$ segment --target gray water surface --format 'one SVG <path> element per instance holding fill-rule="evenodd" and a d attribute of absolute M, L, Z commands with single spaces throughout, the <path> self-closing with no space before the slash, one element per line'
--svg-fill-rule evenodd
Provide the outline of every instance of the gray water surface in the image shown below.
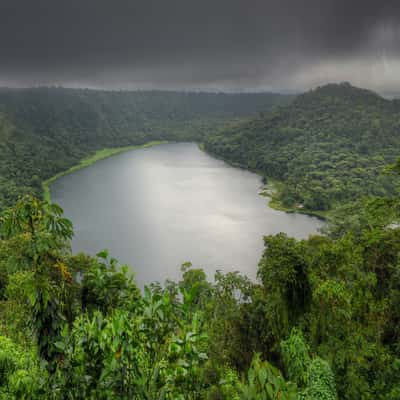
<path fill-rule="evenodd" d="M 283 232 L 298 238 L 304 238 L 318 230 L 324 224 L 316 218 L 298 214 L 289 214 L 269 209 L 266 199 L 257 194 L 262 187 L 260 177 L 255 174 L 232 167 L 204 153 L 193 143 L 163 144 L 162 145 L 123 153 L 98 162 L 91 166 L 61 178 L 51 186 L 52 200 L 63 207 L 66 215 L 74 223 L 75 233 L 72 245 L 74 252 L 83 251 L 94 254 L 105 248 L 122 263 L 130 265 L 135 273 L 139 285 L 167 279 L 180 279 L 180 264 L 189 260 L 197 267 L 203 267 L 211 279 L 216 269 L 231 271 L 238 270 L 252 278 L 256 277 L 257 265 L 263 250 L 263 236 Z"/>

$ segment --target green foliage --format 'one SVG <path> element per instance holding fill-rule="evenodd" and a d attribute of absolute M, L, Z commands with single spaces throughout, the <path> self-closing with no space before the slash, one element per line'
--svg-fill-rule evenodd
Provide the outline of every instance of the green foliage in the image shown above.
<path fill-rule="evenodd" d="M 205 318 L 207 326 L 207 331 L 210 338 L 209 345 L 209 356 L 215 365 L 230 365 L 241 371 L 249 366 L 255 349 L 249 337 L 245 333 L 247 329 L 250 335 L 251 327 L 246 318 L 246 308 L 249 304 L 251 295 L 253 291 L 253 283 L 246 277 L 237 272 L 233 272 L 225 274 L 217 271 L 215 275 L 215 283 L 209 296 L 205 314 Z"/>
<path fill-rule="evenodd" d="M 138 299 L 140 294 L 132 276 L 129 274 L 127 266 L 119 267 L 117 260 L 108 257 L 108 252 L 104 251 L 97 255 L 98 258 L 90 260 L 90 264 L 82 271 L 83 277 L 81 287 L 82 306 L 86 311 L 99 310 L 105 314 L 116 308 L 129 308 L 133 300 Z"/>
<path fill-rule="evenodd" d="M 324 86 L 298 96 L 293 102 L 272 112 L 221 129 L 214 134 L 206 137 L 204 146 L 206 150 L 234 164 L 258 172 L 267 178 L 273 178 L 283 183 L 274 197 L 283 207 L 305 211 L 316 211 L 323 212 L 364 196 L 381 196 L 394 194 L 395 188 L 394 180 L 389 174 L 380 174 L 386 164 L 394 162 L 398 156 L 400 141 L 397 133 L 399 128 L 400 102 L 384 99 L 376 94 L 366 90 L 358 89 L 347 84 L 331 85 Z"/>
<path fill-rule="evenodd" d="M 209 300 L 211 293 L 211 286 L 207 280 L 207 277 L 205 273 L 202 269 L 193 269 L 191 263 L 186 263 L 182 265 L 181 270 L 183 273 L 182 279 L 179 283 L 179 287 L 181 292 L 182 293 L 187 304 L 191 304 L 192 309 L 204 309 Z"/>
<path fill-rule="evenodd" d="M 62 217 L 62 209 L 56 205 L 46 203 L 28 196 L 20 200 L 14 208 L 6 210 L 3 214 L 0 221 L 0 231 L 4 240 L 14 240 L 22 237 L 23 242 L 28 244 L 24 255 L 30 262 L 31 273 L 27 275 L 28 279 L 24 279 L 20 285 L 15 285 L 15 281 L 11 280 L 5 291 L 7 300 L 20 305 L 28 303 L 31 327 L 37 338 L 40 353 L 48 362 L 55 358 L 53 343 L 59 332 L 65 318 L 62 309 L 62 305 L 66 284 L 71 278 L 67 269 L 61 260 L 61 256 L 66 248 L 66 241 L 72 237 L 72 226 L 71 222 Z M 22 266 L 15 266 L 16 272 L 23 270 L 26 264 Z"/>
<path fill-rule="evenodd" d="M 322 341 L 328 339 L 332 334 L 339 333 L 342 329 L 342 335 L 351 334 L 346 329 L 351 318 L 351 294 L 343 282 L 331 280 L 326 280 L 317 287 L 313 293 L 313 305 L 315 309 L 315 313 L 319 315 L 317 327 L 313 327 L 314 337 L 318 338 L 318 341 Z"/>
<path fill-rule="evenodd" d="M 328 363 L 320 358 L 315 358 L 311 363 L 309 369 L 308 375 L 309 385 L 306 390 L 304 394 L 304 398 L 308 400 L 336 400 L 337 398 L 334 376 L 330 367 Z"/>
<path fill-rule="evenodd" d="M 281 342 L 282 355 L 288 378 L 293 382 L 294 382 L 300 387 L 305 387 L 308 382 L 308 369 L 311 362 L 309 354 L 309 349 L 303 337 L 301 332 L 296 329 L 293 329 L 290 336 L 287 340 Z"/>
<path fill-rule="evenodd" d="M 18 400 L 39 399 L 39 392 L 41 384 L 41 380 L 45 378 L 40 376 L 39 360 L 33 351 L 24 351 L 7 337 L 0 336 L 0 400 Z"/>
<path fill-rule="evenodd" d="M 306 400 L 320 399 L 333 400 L 337 399 L 336 388 L 334 377 L 332 370 L 328 363 L 319 357 L 311 359 L 309 349 L 301 332 L 296 329 L 293 329 L 289 338 L 285 341 L 281 342 L 282 354 L 284 361 L 285 369 L 290 380 L 296 383 L 298 387 L 302 389 L 298 397 Z"/>
<path fill-rule="evenodd" d="M 72 255 L 69 246 L 72 230 L 71 223 L 63 218 L 61 208 L 30 197 L 24 197 L 0 216 L 0 399 L 155 399 L 159 400 L 294 399 L 395 400 L 399 395 L 400 303 L 400 229 L 396 224 L 399 216 L 396 199 L 375 199 L 358 204 L 359 214 L 332 221 L 328 236 L 313 236 L 306 240 L 296 240 L 281 234 L 265 237 L 265 249 L 259 265 L 257 283 L 235 272 L 224 274 L 217 272 L 213 282 L 209 282 L 204 271 L 187 263 L 182 265 L 182 281 L 150 285 L 141 292 L 137 287 L 132 274 L 104 251 L 93 257 L 82 254 Z"/>
<path fill-rule="evenodd" d="M 284 234 L 277 234 L 279 235 L 265 237 L 264 240 L 266 249 L 260 261 L 259 265 L 258 276 L 261 280 L 265 289 L 269 294 L 269 300 L 267 306 L 270 310 L 266 312 L 271 316 L 270 322 L 274 333 L 277 337 L 282 335 L 287 337 L 291 325 L 296 324 L 305 312 L 307 311 L 311 301 L 311 288 L 308 273 L 308 265 L 305 257 L 304 244 L 288 237 Z"/>
<path fill-rule="evenodd" d="M 246 381 L 238 384 L 239 399 L 244 400 L 298 400 L 298 392 L 295 384 L 285 381 L 279 371 L 267 362 L 262 362 L 257 354 L 253 360 L 248 373 Z"/>
<path fill-rule="evenodd" d="M 35 339 L 30 345 L 36 348 L 44 366 L 43 374 L 48 377 L 37 388 L 42 398 L 61 399 L 162 399 L 195 398 L 204 386 L 199 378 L 200 368 L 207 359 L 206 350 L 207 337 L 203 331 L 202 313 L 198 311 L 199 288 L 197 279 L 188 279 L 195 276 L 187 271 L 181 288 L 182 302 L 178 298 L 176 292 L 161 288 L 145 289 L 142 296 L 126 267 L 122 267 L 104 251 L 95 258 L 80 255 L 71 257 L 67 250 L 65 240 L 71 236 L 70 223 L 61 217 L 62 211 L 56 206 L 26 198 L 22 200 L 12 209 L 6 211 L 1 220 L 2 244 L 7 253 L 2 256 L 6 262 L 14 257 L 14 252 L 27 251 L 27 263 L 18 264 L 7 276 L 1 317 L 2 323 L 11 322 L 13 329 L 1 328 L 26 346 L 32 334 Z M 15 377 L 8 379 L 11 393 L 17 392 L 25 379 L 22 367 L 18 367 Z M 8 244 L 20 240 L 24 243 L 21 249 Z M 8 312 L 11 308 L 19 313 L 12 319 Z M 33 371 L 37 380 L 42 373 L 37 368 Z M 22 336 L 15 334 L 19 330 L 24 331 Z"/>
<path fill-rule="evenodd" d="M 201 324 L 197 314 L 189 325 L 179 326 L 170 323 L 166 303 L 158 304 L 159 300 L 157 296 L 152 296 L 140 313 L 133 314 L 120 310 L 115 310 L 107 319 L 97 310 L 91 318 L 84 315 L 77 319 L 70 333 L 65 330 L 62 340 L 55 344 L 60 349 L 61 361 L 52 388 L 62 399 L 63 393 L 69 393 L 70 398 L 79 399 L 93 398 L 98 399 L 172 399 L 195 392 L 200 389 L 197 380 L 198 367 L 208 358 L 200 351 L 206 337 L 199 332 Z M 149 307 L 157 313 L 150 316 Z"/>

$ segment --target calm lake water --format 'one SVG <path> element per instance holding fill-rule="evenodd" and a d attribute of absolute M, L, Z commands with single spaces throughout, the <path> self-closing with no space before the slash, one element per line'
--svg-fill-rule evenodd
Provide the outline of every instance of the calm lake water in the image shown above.
<path fill-rule="evenodd" d="M 122 153 L 61 178 L 51 186 L 52 200 L 63 207 L 66 215 L 74 223 L 75 231 L 73 250 L 95 254 L 105 248 L 122 263 L 130 265 L 136 276 L 139 285 L 167 279 L 180 279 L 180 264 L 190 260 L 195 266 L 204 268 L 211 279 L 217 269 L 228 271 L 238 270 L 254 278 L 263 248 L 263 236 L 283 232 L 298 238 L 304 238 L 317 231 L 323 225 L 319 219 L 298 214 L 288 214 L 268 208 L 266 199 L 258 195 L 261 185 L 260 176 L 230 166 L 205 154 L 194 143 L 164 144 L 163 145 Z"/>

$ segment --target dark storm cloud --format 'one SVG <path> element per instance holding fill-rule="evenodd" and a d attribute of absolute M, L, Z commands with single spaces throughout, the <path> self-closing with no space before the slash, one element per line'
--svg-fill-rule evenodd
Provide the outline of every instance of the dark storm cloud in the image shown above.
<path fill-rule="evenodd" d="M 203 0 L 0 0 L 0 83 L 13 85 L 58 84 L 82 86 L 131 88 L 135 87 L 245 89 L 299 89 L 325 80 L 352 79 L 357 83 L 382 88 L 400 83 L 399 77 L 400 5 L 391 0 Z"/>

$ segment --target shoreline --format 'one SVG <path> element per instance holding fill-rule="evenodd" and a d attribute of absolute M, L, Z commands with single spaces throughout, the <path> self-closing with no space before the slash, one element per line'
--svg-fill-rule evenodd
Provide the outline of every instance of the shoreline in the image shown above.
<path fill-rule="evenodd" d="M 62 177 L 79 170 L 90 166 L 101 160 L 106 159 L 115 155 L 129 151 L 142 149 L 168 143 L 168 141 L 151 141 L 141 145 L 135 145 L 120 147 L 105 148 L 97 151 L 91 155 L 80 160 L 79 163 L 64 171 L 62 171 L 42 182 L 42 187 L 43 199 L 51 203 L 50 185 Z M 329 212 L 323 212 L 304 210 L 300 208 L 289 208 L 284 206 L 279 199 L 279 188 L 280 182 L 267 177 L 267 184 L 264 184 L 258 194 L 267 199 L 267 205 L 271 208 L 278 211 L 289 213 L 296 213 L 318 218 L 323 221 L 327 221 Z M 263 179 L 263 175 L 256 171 L 251 171 L 238 164 L 230 162 L 207 151 L 203 143 L 201 142 L 195 142 L 200 150 L 208 155 L 225 162 L 233 167 L 238 168 L 255 173 Z"/>
<path fill-rule="evenodd" d="M 134 145 L 121 147 L 107 148 L 102 149 L 97 151 L 93 154 L 80 160 L 79 163 L 64 171 L 62 171 L 42 182 L 42 189 L 43 197 L 45 201 L 51 202 L 50 185 L 60 178 L 64 176 L 79 170 L 90 166 L 99 161 L 127 151 L 136 150 L 142 149 L 159 145 L 168 143 L 168 141 L 152 141 L 146 143 L 142 145 Z"/>
<path fill-rule="evenodd" d="M 287 207 L 283 205 L 279 199 L 279 189 L 278 187 L 281 182 L 274 180 L 268 177 L 268 183 L 264 185 L 259 194 L 259 195 L 264 197 L 268 199 L 268 205 L 273 209 L 279 211 L 285 212 L 291 214 L 301 214 L 306 215 L 317 218 L 323 221 L 327 221 L 329 217 L 329 211 L 315 211 L 305 210 L 301 208 L 295 207 Z"/>
<path fill-rule="evenodd" d="M 262 189 L 260 190 L 259 195 L 267 199 L 267 205 L 271 208 L 277 211 L 285 212 L 290 214 L 294 214 L 294 213 L 306 215 L 311 217 L 315 217 L 323 221 L 327 221 L 329 217 L 329 211 L 314 211 L 306 210 L 299 208 L 290 208 L 283 205 L 279 199 L 279 185 L 282 183 L 274 179 L 267 177 L 267 183 L 263 185 Z M 197 141 L 198 148 L 205 153 L 217 159 L 221 160 L 225 162 L 233 167 L 238 168 L 255 173 L 263 179 L 265 177 L 258 171 L 253 171 L 248 169 L 237 163 L 231 162 L 212 153 L 207 151 L 203 143 L 198 143 Z"/>

